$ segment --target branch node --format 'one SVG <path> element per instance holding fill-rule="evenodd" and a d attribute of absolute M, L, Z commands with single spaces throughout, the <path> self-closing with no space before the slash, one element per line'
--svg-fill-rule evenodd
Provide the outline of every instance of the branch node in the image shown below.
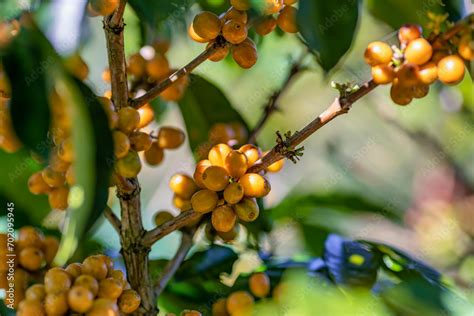
<path fill-rule="evenodd" d="M 275 147 L 276 152 L 277 152 L 288 159 L 295 163 L 300 160 L 300 157 L 303 156 L 304 146 L 297 148 L 292 147 L 291 144 L 291 139 L 292 135 L 291 131 L 286 132 L 282 137 L 281 133 L 278 131 L 275 133 L 277 134 L 277 138 L 276 140 L 277 144 Z"/>
<path fill-rule="evenodd" d="M 337 90 L 338 90 L 341 103 L 344 103 L 344 100 L 351 94 L 359 90 L 360 86 L 356 84 L 349 82 L 344 83 L 340 83 L 333 81 L 331 83 L 331 87 Z"/>

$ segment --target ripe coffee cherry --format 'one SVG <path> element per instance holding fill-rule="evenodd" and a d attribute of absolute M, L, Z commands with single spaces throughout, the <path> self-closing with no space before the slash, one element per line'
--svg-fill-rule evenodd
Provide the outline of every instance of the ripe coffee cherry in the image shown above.
<path fill-rule="evenodd" d="M 232 150 L 226 157 L 224 163 L 225 168 L 230 176 L 234 178 L 238 178 L 245 174 L 247 170 L 247 158 L 244 153 L 240 152 L 236 150 Z"/>
<path fill-rule="evenodd" d="M 23 249 L 28 247 L 32 247 L 41 248 L 43 245 L 45 237 L 44 237 L 43 233 L 36 228 L 31 226 L 23 226 L 19 231 L 16 243 L 19 249 Z M 6 241 L 5 243 L 5 248 L 2 249 L 6 249 Z"/>
<path fill-rule="evenodd" d="M 216 231 L 217 236 L 218 236 L 225 242 L 230 242 L 236 239 L 239 233 L 240 229 L 240 226 L 237 222 L 232 229 L 233 230 L 231 230 L 227 232 L 222 232 Z"/>
<path fill-rule="evenodd" d="M 404 55 L 405 59 L 408 63 L 412 63 L 418 65 L 422 65 L 428 62 L 432 58 L 433 50 L 431 45 L 426 39 L 420 38 L 411 41 L 406 48 Z"/>
<path fill-rule="evenodd" d="M 237 20 L 230 20 L 226 22 L 225 22 L 222 28 L 222 33 L 225 39 L 229 42 L 233 44 L 238 44 L 243 42 L 247 37 L 247 29 L 246 24 L 242 22 Z"/>
<path fill-rule="evenodd" d="M 81 274 L 82 276 L 82 264 L 80 263 L 70 263 L 65 269 L 65 270 L 74 280 L 78 278 Z"/>
<path fill-rule="evenodd" d="M 246 24 L 248 20 L 247 14 L 245 11 L 237 10 L 236 8 L 232 7 L 223 15 L 222 19 L 224 22 L 224 23 L 230 20 L 236 20 Z"/>
<path fill-rule="evenodd" d="M 221 22 L 218 17 L 218 16 L 211 12 L 207 11 L 203 11 L 195 16 L 193 23 L 193 27 L 196 34 L 202 38 L 207 40 L 211 40 L 215 38 L 219 35 L 221 28 Z"/>
<path fill-rule="evenodd" d="M 414 98 L 422 98 L 426 96 L 429 92 L 429 86 L 427 85 L 422 85 L 418 84 L 420 85 L 416 85 L 411 88 L 411 93 Z"/>
<path fill-rule="evenodd" d="M 422 35 L 422 30 L 420 26 L 419 25 L 411 24 L 405 24 L 399 29 L 398 34 L 398 38 L 401 44 L 407 44 L 412 41 L 421 37 Z"/>
<path fill-rule="evenodd" d="M 227 311 L 226 303 L 226 299 L 224 298 L 220 298 L 214 302 L 212 306 L 212 315 L 215 316 L 227 316 L 229 315 Z"/>
<path fill-rule="evenodd" d="M 391 83 L 395 77 L 395 72 L 393 68 L 389 65 L 385 64 L 381 64 L 376 66 L 372 67 L 371 71 L 372 73 L 372 77 L 375 83 L 382 85 Z"/>
<path fill-rule="evenodd" d="M 169 184 L 169 186 L 172 191 L 177 195 L 185 199 L 190 199 L 192 196 L 198 189 L 192 178 L 184 174 L 176 174 L 170 179 Z"/>
<path fill-rule="evenodd" d="M 256 273 L 252 275 L 249 279 L 249 287 L 251 292 L 257 297 L 261 298 L 265 297 L 269 294 L 270 290 L 270 279 L 267 274 L 263 273 Z"/>
<path fill-rule="evenodd" d="M 145 151 L 144 154 L 145 161 L 150 165 L 153 166 L 157 165 L 161 163 L 164 157 L 164 152 L 162 148 L 160 148 L 157 142 L 153 142 L 148 150 Z"/>
<path fill-rule="evenodd" d="M 474 40 L 471 36 L 470 34 L 466 34 L 461 38 L 458 49 L 458 54 L 464 59 L 470 61 L 474 60 Z"/>
<path fill-rule="evenodd" d="M 258 174 L 254 173 L 247 173 L 239 179 L 239 183 L 243 186 L 245 196 L 254 197 L 264 197 L 270 192 L 271 188 L 270 183 L 262 176 Z"/>
<path fill-rule="evenodd" d="M 450 55 L 440 60 L 438 64 L 438 76 L 440 81 L 446 84 L 450 85 L 454 85 L 458 83 L 463 80 L 465 72 L 465 66 L 463 60 L 459 56 L 455 55 Z"/>
<path fill-rule="evenodd" d="M 173 205 L 181 211 L 183 211 L 183 212 L 191 209 L 192 208 L 191 203 L 191 201 L 186 199 L 181 198 L 180 196 L 174 195 L 173 198 Z"/>
<path fill-rule="evenodd" d="M 191 201 L 192 209 L 197 212 L 204 213 L 210 212 L 210 211 L 214 210 L 217 205 L 218 200 L 218 196 L 216 192 L 209 190 L 205 189 L 197 192 L 192 196 Z"/>
<path fill-rule="evenodd" d="M 248 168 L 250 168 L 256 162 L 260 159 L 261 155 L 261 153 L 259 149 L 255 146 L 251 144 L 247 144 L 242 146 L 239 148 L 239 151 L 245 154 L 247 158 Z"/>
<path fill-rule="evenodd" d="M 27 289 L 25 295 L 26 300 L 33 301 L 43 301 L 46 295 L 46 293 L 45 288 L 43 284 L 34 284 Z"/>
<path fill-rule="evenodd" d="M 27 316 L 32 315 L 37 316 L 35 315 L 41 316 L 46 315 L 46 312 L 43 305 L 41 301 L 35 300 L 23 300 L 19 303 L 16 315 L 21 316 Z"/>
<path fill-rule="evenodd" d="M 140 121 L 137 128 L 140 129 L 146 126 L 151 123 L 154 119 L 154 111 L 152 107 L 148 103 L 138 109 L 137 111 L 139 112 L 140 117 Z"/>
<path fill-rule="evenodd" d="M 290 33 L 297 33 L 298 31 L 298 27 L 296 23 L 297 8 L 290 6 L 285 6 L 280 12 L 277 19 L 277 23 L 280 28 L 281 29 L 285 32 Z"/>
<path fill-rule="evenodd" d="M 186 88 L 189 82 L 189 80 L 188 76 L 184 76 L 176 81 L 172 84 L 160 94 L 160 97 L 167 101 L 176 101 L 180 100 L 183 96 Z M 175 70 L 171 71 L 174 72 Z"/>
<path fill-rule="evenodd" d="M 128 60 L 128 66 L 127 71 L 132 75 L 138 78 L 142 77 L 145 74 L 147 62 L 140 54 L 141 53 L 136 53 L 132 55 L 131 55 Z"/>
<path fill-rule="evenodd" d="M 68 293 L 68 304 L 71 310 L 78 313 L 84 313 L 88 311 L 92 306 L 94 299 L 94 295 L 87 288 L 80 286 L 73 286 Z"/>
<path fill-rule="evenodd" d="M 202 180 L 202 176 L 204 172 L 207 167 L 211 166 L 211 165 L 210 161 L 206 159 L 207 160 L 202 160 L 197 163 L 193 177 L 196 184 L 201 188 L 205 188 L 205 186 Z"/>
<path fill-rule="evenodd" d="M 395 79 L 391 87 L 390 94 L 392 101 L 397 104 L 403 106 L 407 105 L 411 102 L 413 98 L 408 88 L 402 84 L 398 83 L 398 79 Z"/>
<path fill-rule="evenodd" d="M 251 39 L 247 38 L 240 44 L 232 47 L 232 54 L 233 58 L 237 64 L 241 67 L 245 69 L 251 68 L 257 61 L 258 57 L 257 50 L 254 44 Z"/>
<path fill-rule="evenodd" d="M 54 209 L 63 210 L 67 209 L 68 205 L 68 200 L 69 190 L 68 188 L 63 186 L 64 187 L 53 188 L 48 194 L 48 199 L 50 206 Z"/>
<path fill-rule="evenodd" d="M 220 191 L 224 190 L 229 183 L 229 175 L 226 169 L 222 167 L 218 166 L 209 166 L 204 172 L 202 178 L 203 182 L 207 189 L 214 191 Z"/>
<path fill-rule="evenodd" d="M 433 83 L 437 80 L 438 76 L 438 70 L 436 64 L 432 62 L 430 62 L 426 64 L 419 67 L 418 74 L 418 78 L 419 80 L 422 84 L 429 85 Z"/>
<path fill-rule="evenodd" d="M 229 46 L 225 45 L 226 46 L 222 46 L 218 47 L 212 55 L 208 57 L 208 59 L 214 62 L 217 62 L 222 60 L 228 55 L 229 51 Z M 214 46 L 214 42 L 210 42 L 207 46 L 207 48 L 210 48 L 213 44 Z"/>
<path fill-rule="evenodd" d="M 27 270 L 31 271 L 35 271 L 39 270 L 42 266 L 44 261 L 44 257 L 43 253 L 40 249 L 33 247 L 28 247 L 21 250 L 19 255 L 19 259 L 18 259 L 21 266 Z"/>
<path fill-rule="evenodd" d="M 277 24 L 277 20 L 272 16 L 271 15 L 267 16 L 264 16 L 258 19 L 254 24 L 256 33 L 263 36 L 268 34 L 272 32 L 275 28 Z"/>
<path fill-rule="evenodd" d="M 285 163 L 284 159 L 280 159 L 266 168 L 267 171 L 270 172 L 275 173 L 280 171 L 283 167 Z"/>
<path fill-rule="evenodd" d="M 180 129 L 173 127 L 172 127 L 165 126 L 160 128 L 157 141 L 159 146 L 162 148 L 167 149 L 175 149 L 182 145 L 185 139 L 185 135 L 183 131 Z"/>
<path fill-rule="evenodd" d="M 222 205 L 214 209 L 212 213 L 211 220 L 213 227 L 218 231 L 223 232 L 227 232 L 231 230 L 234 226 L 236 222 L 237 218 L 236 214 L 230 206 L 226 205 Z"/>
<path fill-rule="evenodd" d="M 238 203 L 242 199 L 244 195 L 244 191 L 242 185 L 236 182 L 229 184 L 224 191 L 223 195 L 226 202 L 230 204 L 234 204 Z"/>
<path fill-rule="evenodd" d="M 388 64 L 392 61 L 393 54 L 392 50 L 388 44 L 378 41 L 376 41 L 369 44 L 364 54 L 365 61 L 368 65 L 372 66 L 376 66 L 382 64 Z"/>
<path fill-rule="evenodd" d="M 116 166 L 115 166 L 117 173 L 126 178 L 132 178 L 137 176 L 141 169 L 142 168 L 141 161 L 138 155 L 135 151 L 129 151 L 129 153 L 124 157 L 116 161 Z"/>
<path fill-rule="evenodd" d="M 205 43 L 210 41 L 201 37 L 195 32 L 193 24 L 189 24 L 191 25 L 188 28 L 188 34 L 191 39 L 199 43 Z"/>
<path fill-rule="evenodd" d="M 129 139 L 130 143 L 132 149 L 138 152 L 148 150 L 151 146 L 153 141 L 150 135 L 146 133 L 137 131 L 138 132 L 133 132 L 129 135 Z"/>
<path fill-rule="evenodd" d="M 44 180 L 41 172 L 37 172 L 33 174 L 29 178 L 28 182 L 28 186 L 29 190 L 31 193 L 36 195 L 41 194 L 45 194 L 49 192 L 51 188 L 49 186 Z"/>
<path fill-rule="evenodd" d="M 259 215 L 259 207 L 255 199 L 251 198 L 244 198 L 238 203 L 232 206 L 237 215 L 239 219 L 245 222 L 251 222 L 257 219 Z"/>
<path fill-rule="evenodd" d="M 49 294 L 45 297 L 44 306 L 47 315 L 62 315 L 66 314 L 69 308 L 68 305 L 66 292 L 61 292 L 57 293 Z"/>
<path fill-rule="evenodd" d="M 87 312 L 87 316 L 102 316 L 106 315 L 115 316 L 119 315 L 119 310 L 117 305 L 113 300 L 101 298 L 99 298 L 94 301 L 91 309 Z"/>
<path fill-rule="evenodd" d="M 126 134 L 128 134 L 137 128 L 140 121 L 140 116 L 137 110 L 131 107 L 127 107 L 120 109 L 118 113 L 119 117 L 118 126 L 119 130 L 120 130 Z"/>
<path fill-rule="evenodd" d="M 253 308 L 254 300 L 251 294 L 246 291 L 238 291 L 229 295 L 227 299 L 227 308 L 228 312 L 232 315 L 236 314 L 239 315 L 248 315 L 244 313 L 250 312 L 250 316 Z"/>
<path fill-rule="evenodd" d="M 106 16 L 112 14 L 110 13 L 114 12 L 118 5 L 119 4 L 119 0 L 90 0 L 90 5 L 92 10 L 98 15 Z"/>
<path fill-rule="evenodd" d="M 105 279 L 108 273 L 108 269 L 106 264 L 105 262 L 101 257 L 97 256 L 89 256 L 83 261 L 82 266 L 82 273 L 85 275 L 89 275 L 93 277 L 97 280 L 99 281 Z"/>
<path fill-rule="evenodd" d="M 265 0 L 264 3 L 264 14 L 269 15 L 277 13 L 283 8 L 283 0 Z"/>
<path fill-rule="evenodd" d="M 227 156 L 232 150 L 232 148 L 226 144 L 217 144 L 211 148 L 208 154 L 208 159 L 212 165 L 224 167 L 225 165 L 225 159 Z"/>
<path fill-rule="evenodd" d="M 130 141 L 128 136 L 122 132 L 118 131 L 113 131 L 113 134 L 112 134 L 114 142 L 114 153 L 115 157 L 119 159 L 124 157 L 128 154 L 130 147 Z"/>
<path fill-rule="evenodd" d="M 73 161 L 74 157 L 74 150 L 72 140 L 71 138 L 64 140 L 59 147 L 58 152 L 58 154 L 59 158 L 66 162 L 72 163 L 71 162 Z"/>
<path fill-rule="evenodd" d="M 251 5 L 251 4 L 250 0 L 231 0 L 230 2 L 231 4 L 235 9 L 245 11 L 250 9 Z"/>
<path fill-rule="evenodd" d="M 48 264 L 52 263 L 56 255 L 59 248 L 59 240 L 55 237 L 51 236 L 47 236 L 44 240 L 42 249 L 44 256 L 45 259 Z"/>
<path fill-rule="evenodd" d="M 121 282 L 120 281 L 110 277 L 105 279 L 104 279 L 99 282 L 99 288 L 98 297 L 101 298 L 107 298 L 105 299 L 115 300 L 119 298 L 123 291 L 123 287 Z"/>
<path fill-rule="evenodd" d="M 50 167 L 46 167 L 48 168 L 43 169 L 42 174 L 41 172 L 44 182 L 47 183 L 51 188 L 56 188 L 64 185 L 65 181 L 65 178 L 64 173 L 57 172 L 51 169 L 53 168 Z"/>
<path fill-rule="evenodd" d="M 418 75 L 419 67 L 415 64 L 411 63 L 408 63 L 404 64 L 398 69 L 397 74 L 398 81 L 400 85 L 407 86 L 411 86 L 415 85 L 419 83 Z"/>
<path fill-rule="evenodd" d="M 99 290 L 99 283 L 93 276 L 85 274 L 78 276 L 74 282 L 74 286 L 79 286 L 83 287 L 87 289 L 95 296 L 96 296 Z"/>
<path fill-rule="evenodd" d="M 161 211 L 157 213 L 156 213 L 154 217 L 154 222 L 156 226 L 160 226 L 165 223 L 174 218 L 174 216 L 170 213 L 167 211 Z"/>
<path fill-rule="evenodd" d="M 169 73 L 170 69 L 168 61 L 165 56 L 159 53 L 156 53 L 154 57 L 151 60 L 147 61 L 146 67 L 146 71 L 149 77 L 154 80 L 159 80 L 163 77 L 165 76 Z"/>
<path fill-rule="evenodd" d="M 141 301 L 141 298 L 139 294 L 135 291 L 131 289 L 128 289 L 123 291 L 122 295 L 119 297 L 118 304 L 120 311 L 127 314 L 130 314 L 136 311 L 140 305 Z"/>
<path fill-rule="evenodd" d="M 49 165 L 51 168 L 53 170 L 57 172 L 66 172 L 69 167 L 70 167 L 71 163 L 63 160 L 60 158 L 58 154 L 53 152 L 50 157 L 49 161 Z"/>
<path fill-rule="evenodd" d="M 46 272 L 44 279 L 44 284 L 46 293 L 51 294 L 64 292 L 68 290 L 71 286 L 71 280 L 70 276 L 64 269 L 60 268 L 52 268 Z"/>
<path fill-rule="evenodd" d="M 120 270 L 115 270 L 112 268 L 113 269 L 109 269 L 108 277 L 114 278 L 115 279 L 119 281 L 124 289 L 128 287 L 129 286 L 128 283 L 127 279 L 124 273 Z"/>

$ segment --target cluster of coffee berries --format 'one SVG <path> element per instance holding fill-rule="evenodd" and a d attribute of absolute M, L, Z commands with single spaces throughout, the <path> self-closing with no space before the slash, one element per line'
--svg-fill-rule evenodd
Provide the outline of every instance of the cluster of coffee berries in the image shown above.
<path fill-rule="evenodd" d="M 34 280 L 41 272 L 44 268 L 48 268 L 56 255 L 59 245 L 58 239 L 52 236 L 46 236 L 40 231 L 33 227 L 25 226 L 20 229 L 16 241 L 13 236 L 5 234 L 0 234 L 0 289 L 7 290 L 12 287 L 10 283 L 14 283 L 13 292 L 7 292 L 6 299 L 12 299 L 17 305 L 25 296 L 25 291 L 30 280 Z"/>
<path fill-rule="evenodd" d="M 244 125 L 239 122 L 230 122 L 228 123 L 217 123 L 212 126 L 209 131 L 208 137 L 208 141 L 204 143 L 199 145 L 196 151 L 197 155 L 200 159 L 206 159 L 211 148 L 215 145 L 222 143 L 226 144 L 230 146 L 237 146 L 245 144 L 248 138 L 248 133 Z"/>
<path fill-rule="evenodd" d="M 71 263 L 65 268 L 55 267 L 48 270 L 44 276 L 44 283 L 31 285 L 26 291 L 25 298 L 19 303 L 17 315 L 22 316 L 64 315 L 83 314 L 89 316 L 117 316 L 135 312 L 140 305 L 141 299 L 138 293 L 131 288 L 122 270 L 115 270 L 112 259 L 104 255 L 94 255 L 86 258 L 82 263 Z"/>
<path fill-rule="evenodd" d="M 208 59 L 216 62 L 225 58 L 231 50 L 232 56 L 236 63 L 243 68 L 250 68 L 256 63 L 258 56 L 255 44 L 248 36 L 249 20 L 248 22 L 247 10 L 251 9 L 251 4 L 249 0 L 232 0 L 230 9 L 218 16 L 210 11 L 204 11 L 196 15 L 188 29 L 189 36 L 194 40 L 200 43 L 208 43 L 208 47 L 215 45 L 217 46 L 216 50 Z M 255 27 L 257 33 L 261 35 L 266 35 L 272 32 L 275 28 L 277 24 L 284 32 L 297 33 L 296 20 L 296 8 L 291 5 L 297 2 L 293 0 L 272 0 L 265 2 L 265 6 L 263 10 L 263 15 L 256 20 Z M 277 20 L 273 15 L 278 14 Z"/>
<path fill-rule="evenodd" d="M 254 307 L 255 299 L 261 299 L 266 298 L 270 294 L 271 286 L 270 279 L 266 273 L 262 272 L 251 274 L 248 285 L 250 292 L 245 290 L 236 291 L 232 293 L 226 298 L 221 298 L 214 302 L 212 306 L 212 316 L 252 315 Z"/>
<path fill-rule="evenodd" d="M 120 2 L 120 0 L 89 0 L 88 6 L 87 7 L 87 11 L 89 15 L 93 17 L 98 16 L 106 16 L 112 14 L 118 6 Z"/>
<path fill-rule="evenodd" d="M 465 72 L 465 60 L 474 60 L 474 44 L 471 31 L 467 28 L 457 36 L 449 40 L 445 40 L 435 37 L 429 41 L 422 36 L 421 26 L 408 24 L 403 26 L 399 29 L 398 36 L 400 47 L 390 47 L 387 43 L 378 41 L 370 43 L 365 52 L 365 60 L 372 68 L 372 76 L 375 83 L 380 84 L 392 84 L 390 93 L 393 102 L 399 105 L 407 105 L 415 98 L 421 98 L 427 95 L 429 91 L 429 86 L 438 80 L 447 85 L 454 85 L 463 80 Z"/>
<path fill-rule="evenodd" d="M 135 97 L 141 91 L 148 90 L 159 82 L 170 76 L 177 69 L 172 69 L 166 56 L 166 53 L 170 46 L 169 42 L 165 40 L 156 40 L 152 45 L 143 47 L 140 51 L 130 56 L 127 62 L 127 71 L 129 75 L 130 83 L 130 94 Z M 166 101 L 179 101 L 183 96 L 189 83 L 189 76 L 184 76 L 171 84 L 170 86 L 160 93 L 160 97 Z M 104 79 L 108 79 L 107 75 L 103 75 Z"/>

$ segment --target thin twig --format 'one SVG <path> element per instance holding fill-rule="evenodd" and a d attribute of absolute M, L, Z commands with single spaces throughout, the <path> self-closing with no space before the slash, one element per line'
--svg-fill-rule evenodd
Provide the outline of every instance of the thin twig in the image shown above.
<path fill-rule="evenodd" d="M 168 77 L 160 82 L 143 95 L 137 98 L 130 100 L 129 105 L 135 108 L 139 108 L 159 96 L 160 93 L 170 86 L 170 85 L 186 75 L 192 72 L 195 68 L 208 59 L 216 50 L 224 45 L 230 45 L 227 43 L 219 44 L 221 43 L 216 42 L 210 46 L 186 65 L 182 68 L 179 69 Z"/>
<path fill-rule="evenodd" d="M 113 213 L 112 209 L 109 207 L 107 205 L 104 211 L 104 215 L 116 231 L 120 234 L 121 228 L 121 224 L 120 220 L 115 213 Z"/>
<path fill-rule="evenodd" d="M 158 281 L 155 288 L 155 294 L 158 298 L 166 287 L 169 282 L 172 278 L 186 257 L 193 244 L 193 240 L 194 230 L 191 232 L 183 232 L 180 244 L 178 249 L 174 256 L 167 264 L 164 268 Z"/>
<path fill-rule="evenodd" d="M 109 27 L 114 28 L 118 27 L 123 25 L 123 16 L 127 2 L 127 0 L 121 0 L 117 8 L 114 12 L 110 17 L 109 22 Z"/>

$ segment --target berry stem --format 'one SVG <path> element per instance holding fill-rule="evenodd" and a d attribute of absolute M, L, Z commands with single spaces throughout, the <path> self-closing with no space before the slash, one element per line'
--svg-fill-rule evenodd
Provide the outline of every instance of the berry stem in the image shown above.
<path fill-rule="evenodd" d="M 120 220 L 113 212 L 110 207 L 106 206 L 105 210 L 104 211 L 104 215 L 106 218 L 111 224 L 116 231 L 120 234 L 121 228 L 121 224 Z"/>

